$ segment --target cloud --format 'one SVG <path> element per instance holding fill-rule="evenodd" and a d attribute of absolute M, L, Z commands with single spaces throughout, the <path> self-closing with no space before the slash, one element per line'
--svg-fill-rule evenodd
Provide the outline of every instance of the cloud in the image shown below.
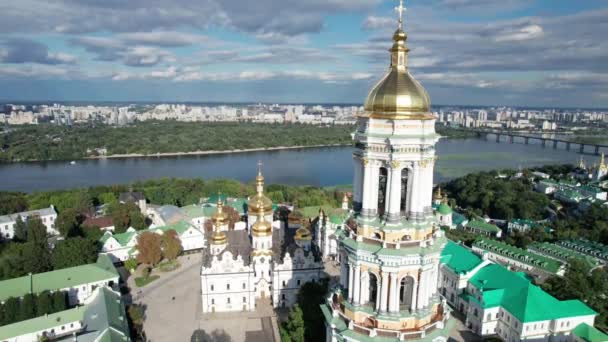
<path fill-rule="evenodd" d="M 207 36 L 187 33 L 174 31 L 155 31 L 151 32 L 137 32 L 121 34 L 117 35 L 116 37 L 126 43 L 133 44 L 158 46 L 161 47 L 181 47 L 196 44 L 207 43 L 211 40 Z"/>
<path fill-rule="evenodd" d="M 103 37 L 89 36 L 72 38 L 70 41 L 72 45 L 83 47 L 86 51 L 95 55 L 97 60 L 109 62 L 116 61 L 121 61 L 124 65 L 136 67 L 142 67 L 155 66 L 159 64 L 175 62 L 176 58 L 171 52 L 157 47 L 140 45 L 131 45 L 128 39 Z"/>
<path fill-rule="evenodd" d="M 31 63 L 55 65 L 60 64 L 72 64 L 76 62 L 77 58 L 69 54 L 60 52 L 49 52 L 48 47 L 44 44 L 32 40 L 12 38 L 5 41 L 0 45 L 0 62 L 3 63 L 19 64 L 26 63 Z"/>

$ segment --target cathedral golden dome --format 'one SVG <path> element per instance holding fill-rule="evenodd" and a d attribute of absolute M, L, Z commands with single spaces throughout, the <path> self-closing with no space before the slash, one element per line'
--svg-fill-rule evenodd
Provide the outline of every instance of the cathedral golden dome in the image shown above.
<path fill-rule="evenodd" d="M 216 213 L 212 216 L 212 220 L 214 228 L 214 231 L 211 237 L 211 244 L 216 245 L 222 245 L 226 244 L 227 240 L 226 234 L 222 231 L 219 231 L 224 224 L 225 220 L 227 217 L 223 210 L 223 203 L 220 196 L 219 196 Z"/>
<path fill-rule="evenodd" d="M 408 67 L 408 57 L 409 49 L 406 43 L 407 39 L 407 35 L 402 29 L 402 20 L 400 20 L 398 28 L 393 37 L 394 44 L 390 50 L 391 54 L 391 64 L 389 69 L 385 76 L 375 85 L 368 95 L 364 108 L 367 116 L 374 118 L 395 119 L 434 119 L 430 111 L 431 102 L 428 94 L 421 84 L 410 74 Z"/>
<path fill-rule="evenodd" d="M 252 229 L 252 233 L 253 235 L 258 237 L 263 236 L 267 236 L 272 235 L 272 224 L 265 219 L 265 214 L 263 210 L 259 210 L 258 213 L 256 222 L 253 224 Z"/>
<path fill-rule="evenodd" d="M 295 239 L 298 240 L 302 241 L 303 240 L 305 241 L 312 240 L 312 236 L 309 230 L 303 226 L 297 230 L 295 235 Z"/>

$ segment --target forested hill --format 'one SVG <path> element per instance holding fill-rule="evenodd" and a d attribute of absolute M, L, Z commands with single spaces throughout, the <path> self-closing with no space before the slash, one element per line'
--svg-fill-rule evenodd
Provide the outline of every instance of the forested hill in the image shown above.
<path fill-rule="evenodd" d="M 115 127 L 103 125 L 77 125 L 72 127 L 58 126 L 47 124 L 32 126 L 15 127 L 8 132 L 0 135 L 0 162 L 55 160 L 71 160 L 87 158 L 97 154 L 97 149 L 107 149 L 107 155 L 173 153 L 203 151 L 221 151 L 239 149 L 346 144 L 350 144 L 353 126 L 317 126 L 298 124 L 283 125 L 275 124 L 231 123 L 195 123 L 171 121 L 147 121 L 123 127 Z"/>

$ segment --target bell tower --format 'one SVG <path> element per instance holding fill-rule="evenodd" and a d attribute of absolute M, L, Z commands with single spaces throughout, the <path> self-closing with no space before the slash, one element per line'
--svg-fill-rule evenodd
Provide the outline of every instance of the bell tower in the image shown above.
<path fill-rule="evenodd" d="M 357 129 L 353 135 L 355 146 L 353 157 L 355 171 L 353 192 L 354 224 L 342 226 L 335 234 L 339 242 L 341 266 L 339 286 L 333 289 L 327 299 L 327 312 L 331 311 L 331 316 L 326 316 L 327 341 L 346 340 L 366 340 L 382 334 L 382 338 L 392 338 L 396 340 L 423 340 L 434 329 L 433 341 L 447 341 L 446 324 L 449 320 L 449 310 L 438 293 L 438 282 L 441 251 L 447 242 L 433 211 L 433 175 L 436 156 L 435 145 L 440 138 L 435 131 L 435 117 L 430 111 L 430 98 L 423 86 L 411 75 L 408 65 L 407 35 L 403 29 L 403 15 L 405 8 L 402 0 L 396 9 L 399 14 L 398 27 L 393 36 L 388 72 L 370 91 L 364 106 L 364 112 L 358 116 Z M 336 324 L 336 317 L 343 320 L 344 325 Z"/>

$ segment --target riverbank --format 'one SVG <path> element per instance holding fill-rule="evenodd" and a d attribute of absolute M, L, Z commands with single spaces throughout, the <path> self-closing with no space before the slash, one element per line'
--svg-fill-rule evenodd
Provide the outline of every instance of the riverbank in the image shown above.
<path fill-rule="evenodd" d="M 270 151 L 291 150 L 317 148 L 342 147 L 351 146 L 351 144 L 326 144 L 322 145 L 311 145 L 289 146 L 284 146 L 260 148 L 242 149 L 211 151 L 174 152 L 149 154 L 117 154 L 105 156 L 95 156 L 84 158 L 89 160 L 102 159 L 117 159 L 134 158 L 165 157 L 191 156 L 204 155 L 211 155 L 234 154 L 240 153 L 263 152 Z"/>

